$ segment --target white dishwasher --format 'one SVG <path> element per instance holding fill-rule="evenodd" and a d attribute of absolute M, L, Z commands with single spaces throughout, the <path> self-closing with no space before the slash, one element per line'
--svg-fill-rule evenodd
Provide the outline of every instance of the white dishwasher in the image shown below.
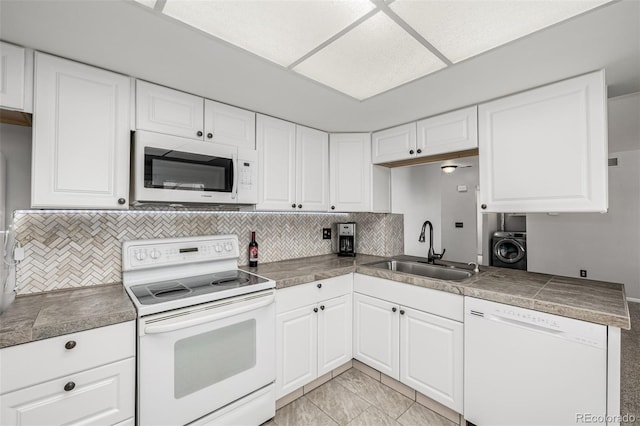
<path fill-rule="evenodd" d="M 605 424 L 607 396 L 607 332 L 605 326 L 469 297 L 465 297 L 464 413 L 466 420 L 478 426 L 543 426 L 588 424 Z M 599 418 L 602 423 L 593 422 Z"/>

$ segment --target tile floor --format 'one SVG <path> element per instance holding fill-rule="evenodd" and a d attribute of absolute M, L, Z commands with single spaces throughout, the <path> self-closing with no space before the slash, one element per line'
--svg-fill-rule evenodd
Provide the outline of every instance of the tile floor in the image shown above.
<path fill-rule="evenodd" d="M 361 426 L 375 425 L 386 426 L 456 426 L 454 423 L 354 368 L 352 368 L 291 403 L 277 410 L 275 418 L 262 426 L 311 426 L 338 425 Z"/>

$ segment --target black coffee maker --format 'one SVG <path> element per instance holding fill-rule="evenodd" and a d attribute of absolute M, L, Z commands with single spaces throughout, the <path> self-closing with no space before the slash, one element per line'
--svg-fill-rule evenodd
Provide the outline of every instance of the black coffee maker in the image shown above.
<path fill-rule="evenodd" d="M 350 222 L 346 223 L 337 223 L 338 231 L 338 256 L 348 256 L 352 257 L 356 255 L 355 250 L 355 244 L 356 222 Z"/>

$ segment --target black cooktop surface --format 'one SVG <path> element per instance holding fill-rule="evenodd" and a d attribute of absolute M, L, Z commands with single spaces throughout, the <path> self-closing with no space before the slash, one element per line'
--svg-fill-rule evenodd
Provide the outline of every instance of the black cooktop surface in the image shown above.
<path fill-rule="evenodd" d="M 231 270 L 210 274 L 183 278 L 146 284 L 135 285 L 130 288 L 133 293 L 142 305 L 152 305 L 196 296 L 268 282 L 263 278 L 241 270 Z"/>

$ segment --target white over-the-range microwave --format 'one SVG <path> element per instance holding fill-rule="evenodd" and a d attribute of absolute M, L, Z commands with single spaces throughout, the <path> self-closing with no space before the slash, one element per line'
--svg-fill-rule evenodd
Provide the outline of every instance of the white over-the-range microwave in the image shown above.
<path fill-rule="evenodd" d="M 215 204 L 257 204 L 257 170 L 258 164 L 256 151 L 210 142 L 197 141 L 184 138 L 138 130 L 133 135 L 131 198 L 134 204 L 158 202 L 168 204 L 196 203 Z"/>

